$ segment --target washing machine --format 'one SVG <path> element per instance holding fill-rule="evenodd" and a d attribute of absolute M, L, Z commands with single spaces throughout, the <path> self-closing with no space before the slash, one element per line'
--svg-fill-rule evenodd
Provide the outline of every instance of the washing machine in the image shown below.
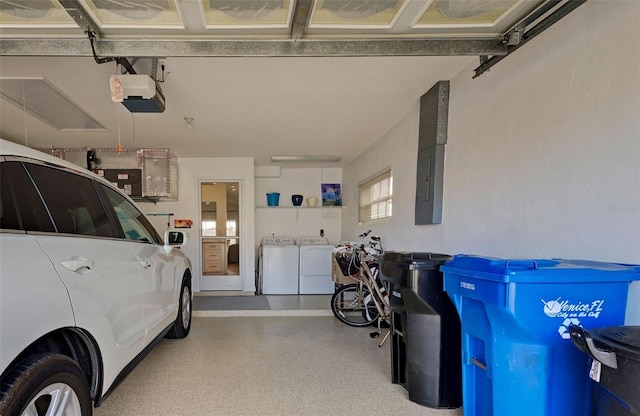
<path fill-rule="evenodd" d="M 323 237 L 311 236 L 313 237 L 301 237 L 296 240 L 299 250 L 299 294 L 333 294 L 335 289 L 335 285 L 332 279 L 332 259 L 334 247 L 330 245 L 327 239 Z"/>
<path fill-rule="evenodd" d="M 299 248 L 292 237 L 280 236 L 268 236 L 261 239 L 259 262 L 259 270 L 261 294 L 298 294 Z"/>

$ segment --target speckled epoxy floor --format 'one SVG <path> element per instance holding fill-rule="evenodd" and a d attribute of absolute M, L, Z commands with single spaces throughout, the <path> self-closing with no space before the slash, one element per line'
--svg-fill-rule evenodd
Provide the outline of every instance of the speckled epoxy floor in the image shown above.
<path fill-rule="evenodd" d="M 255 316 L 333 316 L 330 307 L 331 295 L 270 295 L 248 296 L 221 296 L 214 293 L 196 293 L 193 300 L 193 315 L 197 317 Z"/>
<path fill-rule="evenodd" d="M 435 410 L 410 402 L 405 388 L 390 382 L 389 342 L 379 349 L 378 340 L 369 338 L 372 328 L 357 328 L 346 326 L 330 316 L 278 317 L 265 317 L 194 317 L 190 335 L 184 340 L 162 340 L 95 412 L 95 416 L 230 415 L 252 416 L 291 415 L 346 415 L 461 416 L 461 410 Z"/>

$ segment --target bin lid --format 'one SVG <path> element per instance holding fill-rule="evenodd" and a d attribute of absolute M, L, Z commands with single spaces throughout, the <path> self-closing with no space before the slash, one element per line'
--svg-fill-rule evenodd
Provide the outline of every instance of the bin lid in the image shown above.
<path fill-rule="evenodd" d="M 388 251 L 384 253 L 383 262 L 389 262 L 400 263 L 411 269 L 428 269 L 437 270 L 439 266 L 452 258 L 452 256 L 445 254 L 426 252 L 400 252 Z"/>
<path fill-rule="evenodd" d="M 611 326 L 609 327 L 604 327 L 589 331 L 596 344 L 619 355 L 627 357 L 640 362 L 640 326 Z"/>
<path fill-rule="evenodd" d="M 615 282 L 640 280 L 640 266 L 582 260 L 554 259 L 508 259 L 459 254 L 455 256 L 440 267 L 446 278 L 448 274 L 456 274 L 475 278 L 500 282 L 531 282 L 535 283 L 548 282 Z"/>

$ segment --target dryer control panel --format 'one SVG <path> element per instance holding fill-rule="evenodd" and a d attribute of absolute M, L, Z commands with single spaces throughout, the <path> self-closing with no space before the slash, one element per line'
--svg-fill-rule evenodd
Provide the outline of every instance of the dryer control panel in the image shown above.
<path fill-rule="evenodd" d="M 300 237 L 296 240 L 296 244 L 299 245 L 327 245 L 329 244 L 328 240 L 324 237 L 312 236 L 308 236 L 310 237 Z"/>
<path fill-rule="evenodd" d="M 261 243 L 263 245 L 295 245 L 294 240 L 292 237 L 284 236 L 268 236 L 262 238 Z"/>

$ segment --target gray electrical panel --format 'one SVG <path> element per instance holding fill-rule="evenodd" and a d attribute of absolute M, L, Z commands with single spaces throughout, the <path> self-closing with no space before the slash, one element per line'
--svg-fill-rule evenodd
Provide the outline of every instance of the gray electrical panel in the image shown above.
<path fill-rule="evenodd" d="M 421 97 L 420 108 L 419 141 L 418 149 L 416 187 L 415 212 L 415 225 L 438 224 L 442 222 L 443 187 L 444 179 L 444 163 L 445 147 L 447 140 L 449 93 L 449 81 L 440 81 Z"/>

